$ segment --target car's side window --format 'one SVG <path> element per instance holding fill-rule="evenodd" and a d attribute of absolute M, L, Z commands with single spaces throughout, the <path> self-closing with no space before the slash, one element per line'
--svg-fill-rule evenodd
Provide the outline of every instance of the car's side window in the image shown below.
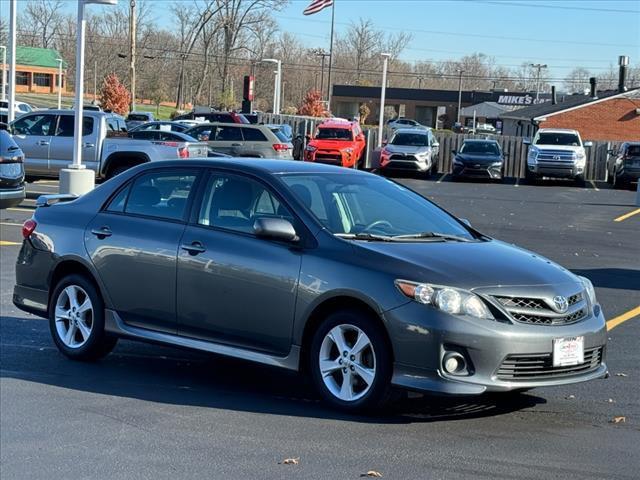
<path fill-rule="evenodd" d="M 131 186 L 130 182 L 129 184 L 114 196 L 108 205 L 106 210 L 110 212 L 117 212 L 121 213 L 125 211 L 124 210 L 126 202 Z"/>
<path fill-rule="evenodd" d="M 216 132 L 215 141 L 242 141 L 243 139 L 242 134 L 240 128 L 233 126 L 217 126 Z"/>
<path fill-rule="evenodd" d="M 253 226 L 257 218 L 268 217 L 286 218 L 293 221 L 293 216 L 290 212 L 267 187 L 256 181 L 248 178 L 234 175 L 213 173 L 209 179 L 206 185 L 198 217 L 198 224 L 222 228 L 245 233 L 253 233 Z"/>
<path fill-rule="evenodd" d="M 191 136 L 195 137 L 200 141 L 206 141 L 213 140 L 214 137 L 215 127 L 207 126 L 201 126 L 194 129 Z"/>
<path fill-rule="evenodd" d="M 21 135 L 48 136 L 52 136 L 55 123 L 55 115 L 36 114 L 32 115 L 26 116 L 16 121 L 13 125 L 13 133 Z"/>
<path fill-rule="evenodd" d="M 58 118 L 57 128 L 56 129 L 55 136 L 62 137 L 73 137 L 74 133 L 75 117 L 72 115 L 60 115 Z M 84 116 L 83 119 L 83 136 L 90 135 L 93 131 L 94 124 L 94 120 L 92 117 L 88 117 Z"/>
<path fill-rule="evenodd" d="M 165 219 L 178 220 L 184 218 L 188 199 L 192 191 L 196 176 L 195 171 L 160 171 L 146 174 L 137 178 L 131 187 L 124 210 L 125 214 L 141 215 Z"/>
<path fill-rule="evenodd" d="M 267 139 L 263 133 L 259 129 L 242 127 L 241 129 L 244 141 L 267 141 Z"/>

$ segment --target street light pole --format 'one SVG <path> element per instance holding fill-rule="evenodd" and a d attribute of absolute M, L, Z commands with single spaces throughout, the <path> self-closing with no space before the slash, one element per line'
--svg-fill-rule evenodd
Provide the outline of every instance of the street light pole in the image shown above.
<path fill-rule="evenodd" d="M 464 72 L 461 68 L 459 71 L 459 81 L 458 96 L 457 117 L 457 123 L 460 123 L 461 111 L 461 106 L 462 86 L 462 77 Z"/>
<path fill-rule="evenodd" d="M 1 77 L 2 82 L 0 98 L 0 100 L 4 100 L 5 99 L 6 91 L 6 84 L 7 80 L 6 75 L 6 66 L 7 58 L 6 53 L 7 47 L 5 46 L 0 46 L 0 50 L 1 48 L 3 52 L 2 55 L 2 79 Z"/>
<path fill-rule="evenodd" d="M 130 111 L 135 111 L 136 79 L 135 63 L 136 55 L 136 0 L 131 0 L 130 3 L 130 76 L 131 96 Z"/>
<path fill-rule="evenodd" d="M 55 60 L 58 62 L 58 80 L 57 84 L 58 90 L 58 101 L 57 108 L 59 109 L 63 108 L 61 107 L 62 77 L 62 66 L 63 60 L 59 58 Z"/>
<path fill-rule="evenodd" d="M 274 83 L 273 104 L 273 111 L 274 115 L 276 113 L 277 103 L 277 98 L 279 85 L 278 78 L 278 72 L 276 69 L 274 72 Z"/>
<path fill-rule="evenodd" d="M 281 60 L 277 59 L 268 58 L 266 59 L 262 59 L 261 62 L 270 63 L 275 63 L 277 66 L 277 70 L 274 91 L 274 114 L 279 114 L 280 110 L 282 77 L 282 64 Z"/>
<path fill-rule="evenodd" d="M 84 72 L 85 36 L 86 22 L 84 16 L 84 9 L 86 4 L 116 5 L 118 0 L 78 0 L 77 24 L 76 28 L 77 36 L 76 59 L 75 100 L 74 134 L 73 153 L 73 162 L 66 168 L 60 170 L 59 179 L 59 188 L 61 193 L 81 195 L 93 189 L 95 184 L 95 172 L 87 169 L 82 163 L 83 136 Z M 87 149 L 96 149 L 97 145 L 86 144 Z"/>
<path fill-rule="evenodd" d="M 534 68 L 537 70 L 536 91 L 536 101 L 540 100 L 539 99 L 540 82 L 541 78 L 541 69 L 549 67 L 545 64 L 530 64 L 530 67 Z"/>
<path fill-rule="evenodd" d="M 94 94 L 94 105 L 97 104 L 97 61 L 94 60 L 94 90 L 93 88 Z"/>
<path fill-rule="evenodd" d="M 380 110 L 379 117 L 378 146 L 380 149 L 382 145 L 383 127 L 384 118 L 385 102 L 386 92 L 387 76 L 388 60 L 390 56 L 389 52 L 380 54 L 383 58 L 383 72 L 381 90 Z"/>
<path fill-rule="evenodd" d="M 9 43 L 9 54 L 10 58 L 9 71 L 9 87 L 8 110 L 8 123 L 12 122 L 15 117 L 15 100 L 16 78 L 16 40 L 17 24 L 16 20 L 17 12 L 17 0 L 10 0 L 10 17 L 9 28 L 10 32 Z"/>

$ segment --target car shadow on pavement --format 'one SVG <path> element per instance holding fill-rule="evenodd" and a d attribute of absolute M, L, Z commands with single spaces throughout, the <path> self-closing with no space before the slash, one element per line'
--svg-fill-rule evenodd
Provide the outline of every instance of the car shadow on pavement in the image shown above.
<path fill-rule="evenodd" d="M 581 269 L 571 270 L 575 274 L 587 277 L 593 283 L 595 287 L 628 290 L 640 290 L 640 270 L 636 269 L 612 268 L 605 268 L 601 269 Z"/>
<path fill-rule="evenodd" d="M 0 375 L 3 379 L 10 378 L 72 390 L 174 405 L 205 407 L 276 415 L 293 416 L 373 423 L 386 423 L 395 424 L 457 420 L 499 415 L 533 407 L 546 401 L 541 398 L 527 394 L 484 395 L 476 397 L 442 397 L 402 398 L 385 411 L 373 416 L 348 415 L 329 408 L 319 400 L 304 376 L 300 374 L 229 358 L 159 346 L 121 340 L 114 352 L 99 362 L 87 363 L 71 361 L 59 353 L 48 338 L 47 322 L 40 319 L 28 318 L 2 317 L 3 332 L 11 331 L 9 338 L 3 336 L 0 352 Z M 56 394 L 49 389 L 41 388 L 41 395 Z"/>

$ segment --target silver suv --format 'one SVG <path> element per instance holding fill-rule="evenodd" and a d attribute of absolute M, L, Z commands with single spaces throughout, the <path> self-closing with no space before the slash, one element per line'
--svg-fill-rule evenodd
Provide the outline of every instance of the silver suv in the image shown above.
<path fill-rule="evenodd" d="M 282 131 L 279 126 L 255 125 L 222 123 L 206 123 L 191 128 L 184 133 L 203 142 L 207 142 L 210 147 L 216 151 L 238 157 L 248 157 L 271 158 L 292 160 L 293 145 Z"/>

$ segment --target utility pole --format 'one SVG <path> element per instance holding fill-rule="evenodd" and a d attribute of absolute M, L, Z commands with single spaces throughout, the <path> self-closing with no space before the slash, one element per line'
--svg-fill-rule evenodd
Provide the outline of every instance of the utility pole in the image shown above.
<path fill-rule="evenodd" d="M 131 96 L 130 111 L 135 111 L 136 77 L 135 69 L 136 47 L 136 0 L 130 0 L 130 26 L 129 30 L 130 34 L 130 78 Z"/>
<path fill-rule="evenodd" d="M 7 51 L 7 47 L 5 46 L 0 46 L 0 50 L 1 48 L 3 53 L 2 56 L 2 73 L 1 71 L 2 76 L 1 81 L 2 79 L 2 85 L 1 89 L 0 100 L 4 100 L 5 99 L 6 91 L 6 86 L 7 80 L 6 75 Z"/>
<path fill-rule="evenodd" d="M 462 81 L 464 70 L 460 69 L 459 72 L 459 79 L 458 96 L 457 117 L 457 123 L 460 123 L 461 112 L 461 108 L 462 86 Z"/>
<path fill-rule="evenodd" d="M 93 88 L 94 93 L 93 98 L 94 96 L 93 102 L 94 100 L 94 105 L 97 104 L 97 62 L 98 61 L 94 60 L 94 90 Z"/>
<path fill-rule="evenodd" d="M 541 71 L 544 67 L 545 70 L 548 66 L 545 64 L 530 64 L 530 67 L 534 68 L 537 70 L 536 81 L 536 101 L 540 100 L 539 99 L 540 84 L 541 76 Z"/>

